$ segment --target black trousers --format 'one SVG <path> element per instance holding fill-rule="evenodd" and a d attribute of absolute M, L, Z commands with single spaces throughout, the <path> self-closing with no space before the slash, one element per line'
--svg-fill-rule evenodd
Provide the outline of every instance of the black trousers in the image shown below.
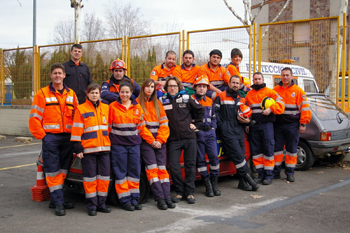
<path fill-rule="evenodd" d="M 175 187 L 175 191 L 179 194 L 183 196 L 193 195 L 195 189 L 196 169 L 197 142 L 196 139 L 183 139 L 178 141 L 168 141 L 167 145 L 168 151 L 168 160 L 170 168 L 170 172 L 174 187 Z M 181 153 L 184 149 L 183 157 L 185 172 L 185 180 L 184 180 L 181 172 L 180 159 Z"/>

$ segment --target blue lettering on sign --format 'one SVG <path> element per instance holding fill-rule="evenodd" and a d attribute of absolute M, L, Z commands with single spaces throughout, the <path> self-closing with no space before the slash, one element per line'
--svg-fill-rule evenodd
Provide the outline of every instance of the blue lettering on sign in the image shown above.
<path fill-rule="evenodd" d="M 246 63 L 246 71 L 249 72 L 249 65 L 250 64 Z M 252 66 L 253 68 L 253 63 Z"/>
<path fill-rule="evenodd" d="M 271 64 L 273 65 L 261 65 L 261 71 L 262 73 L 275 74 L 280 74 L 282 69 L 285 67 L 282 65 L 275 65 Z M 295 75 L 302 75 L 306 76 L 307 74 L 306 69 L 302 67 L 299 68 L 295 67 L 291 67 L 294 76 Z M 249 72 L 249 65 L 250 64 L 246 63 L 246 72 Z M 254 68 L 254 64 L 251 64 L 251 70 L 253 73 Z M 258 71 L 258 64 L 256 64 L 256 71 Z"/>

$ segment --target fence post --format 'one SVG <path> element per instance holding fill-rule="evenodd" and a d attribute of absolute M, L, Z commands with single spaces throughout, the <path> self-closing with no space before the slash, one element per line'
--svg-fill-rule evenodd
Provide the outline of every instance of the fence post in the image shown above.
<path fill-rule="evenodd" d="M 41 66 L 40 51 L 40 47 L 37 47 L 37 60 L 36 58 L 37 64 L 37 85 L 35 91 L 35 92 L 39 91 L 40 87 L 41 89 L 41 83 L 40 85 L 41 79 L 41 71 L 40 73 Z"/>
<path fill-rule="evenodd" d="M 342 35 L 343 40 L 342 57 L 341 56 L 342 62 L 342 82 L 341 103 L 341 107 L 344 111 L 345 109 L 345 81 L 346 63 L 346 13 L 343 13 L 343 37 Z"/>
<path fill-rule="evenodd" d="M 4 62 L 4 53 L 2 49 L 0 49 L 0 93 L 1 105 L 5 104 L 4 103 L 5 84 L 4 75 L 5 71 Z"/>
<path fill-rule="evenodd" d="M 131 55 L 130 57 L 130 38 L 125 36 L 125 42 L 127 45 L 127 49 L 124 51 L 127 51 L 126 56 L 126 60 L 128 61 L 127 64 L 128 69 L 127 72 L 130 72 L 131 75 L 130 68 L 131 68 L 130 59 Z"/>
<path fill-rule="evenodd" d="M 261 31 L 262 29 L 262 27 L 259 23 L 259 34 L 258 41 L 259 39 L 258 46 L 258 71 L 261 72 L 261 47 L 262 39 L 261 41 L 262 37 L 261 39 L 262 35 Z"/>
<path fill-rule="evenodd" d="M 253 63 L 254 61 L 253 65 L 254 63 L 253 68 L 253 73 L 257 72 L 256 71 L 256 35 L 257 23 L 254 23 L 253 26 L 253 42 L 254 40 L 253 49 Z"/>

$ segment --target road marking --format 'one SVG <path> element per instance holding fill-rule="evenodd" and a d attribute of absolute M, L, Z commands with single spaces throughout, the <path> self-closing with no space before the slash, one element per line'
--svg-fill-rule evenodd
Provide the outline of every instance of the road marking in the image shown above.
<path fill-rule="evenodd" d="M 0 155 L 0 158 L 11 158 L 24 155 L 30 155 L 34 154 L 39 155 L 41 151 L 42 150 L 35 150 L 37 151 L 25 152 L 17 152 L 11 153 Z"/>
<path fill-rule="evenodd" d="M 36 165 L 36 163 L 31 163 L 33 164 L 28 164 L 15 166 L 11 167 L 0 168 L 0 172 L 2 170 L 9 170 L 10 169 L 19 168 L 23 167 Z"/>
<path fill-rule="evenodd" d="M 330 186 L 308 192 L 291 197 L 281 197 L 260 202 L 253 204 L 239 204 L 233 205 L 215 212 L 211 209 L 203 209 L 185 208 L 179 205 L 171 211 L 189 215 L 186 217 L 166 226 L 157 228 L 147 231 L 147 233 L 162 232 L 183 232 L 205 227 L 205 225 L 214 224 L 224 224 L 228 226 L 234 226 L 240 229 L 258 229 L 266 224 L 255 223 L 250 221 L 252 217 L 265 214 L 275 209 L 279 209 L 284 207 L 318 195 L 350 184 L 350 179 L 348 179 Z"/>
<path fill-rule="evenodd" d="M 34 145 L 41 144 L 41 142 L 37 142 L 39 143 L 33 143 L 21 145 L 10 146 L 0 147 L 0 149 L 10 148 L 17 147 L 25 146 Z"/>

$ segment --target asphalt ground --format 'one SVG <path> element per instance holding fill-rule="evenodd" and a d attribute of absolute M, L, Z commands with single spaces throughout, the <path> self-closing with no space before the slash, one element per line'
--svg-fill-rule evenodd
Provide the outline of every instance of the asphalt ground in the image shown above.
<path fill-rule="evenodd" d="M 110 214 L 99 213 L 94 217 L 88 216 L 84 200 L 84 196 L 70 192 L 66 192 L 66 200 L 75 202 L 75 209 L 66 210 L 66 216 L 60 217 L 54 215 L 54 210 L 48 208 L 49 201 L 41 202 L 32 201 L 30 188 L 35 185 L 37 172 L 36 161 L 41 148 L 41 141 L 35 140 L 28 144 L 14 142 L 14 137 L 8 136 L 6 140 L 0 140 L 0 232 L 216 232 L 350 232 L 350 162 L 344 162 L 337 164 L 317 164 L 309 171 L 297 171 L 295 175 L 296 183 L 287 183 L 283 173 L 282 179 L 274 180 L 272 185 L 266 186 L 261 186 L 257 192 L 246 192 L 237 189 L 238 181 L 237 177 L 220 177 L 219 182 L 219 188 L 223 194 L 219 197 L 208 198 L 204 196 L 204 185 L 200 182 L 196 182 L 196 204 L 190 205 L 183 201 L 177 204 L 177 208 L 165 211 L 158 210 L 151 196 L 141 211 L 127 212 L 118 207 L 111 206 L 112 210 Z"/>

